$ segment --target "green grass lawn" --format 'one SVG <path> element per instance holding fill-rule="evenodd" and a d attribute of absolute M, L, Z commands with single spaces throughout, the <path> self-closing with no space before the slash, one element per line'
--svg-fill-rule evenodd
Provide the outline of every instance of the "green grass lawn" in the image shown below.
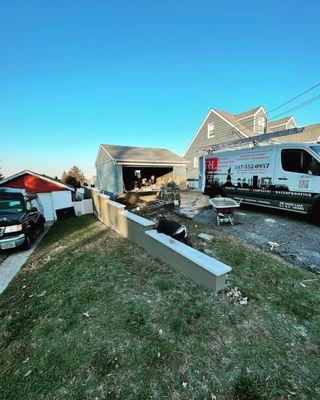
<path fill-rule="evenodd" d="M 248 304 L 242 305 L 232 302 L 225 292 L 217 295 L 194 284 L 182 275 L 124 239 L 89 215 L 56 223 L 50 230 L 26 265 L 0 298 L 0 398 L 5 400 L 28 399 L 138 399 L 201 399 L 291 399 L 320 399 L 320 309 L 319 280 L 312 273 L 292 267 L 273 257 L 265 255 L 216 233 L 214 242 L 206 247 L 216 252 L 220 259 L 233 267 L 229 282 L 230 287 L 237 287 L 248 300 Z M 205 245 L 196 239 L 197 228 L 192 222 L 194 244 L 201 249 Z M 201 228 L 202 232 L 212 233 L 209 228 Z"/>

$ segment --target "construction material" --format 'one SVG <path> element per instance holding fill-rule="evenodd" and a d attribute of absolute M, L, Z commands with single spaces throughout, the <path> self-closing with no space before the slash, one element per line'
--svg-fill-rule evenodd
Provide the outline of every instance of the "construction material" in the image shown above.
<path fill-rule="evenodd" d="M 240 203 L 237 202 L 231 198 L 221 197 L 216 197 L 211 199 L 210 198 L 209 202 L 213 207 L 213 208 L 217 215 L 216 219 L 218 227 L 222 223 L 229 223 L 233 226 L 235 221 L 234 214 L 234 210 L 240 206 Z"/>

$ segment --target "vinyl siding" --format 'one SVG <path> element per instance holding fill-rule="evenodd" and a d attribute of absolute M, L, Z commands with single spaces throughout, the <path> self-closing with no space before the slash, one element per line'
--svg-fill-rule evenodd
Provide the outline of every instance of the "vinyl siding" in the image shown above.
<path fill-rule="evenodd" d="M 287 129 L 291 129 L 296 127 L 296 125 L 294 121 L 295 120 L 290 120 L 288 124 L 287 125 Z"/>
<path fill-rule="evenodd" d="M 275 132 L 285 130 L 287 129 L 286 124 L 282 124 L 284 125 L 280 125 L 273 127 L 275 128 L 270 128 L 269 127 L 268 132 Z"/>
<path fill-rule="evenodd" d="M 102 164 L 96 166 L 97 176 L 97 188 L 98 188 L 105 191 L 115 193 L 117 192 L 117 167 L 118 166 L 114 165 L 111 161 L 106 163 Z"/>
<path fill-rule="evenodd" d="M 110 156 L 107 153 L 101 146 L 99 149 L 99 150 L 96 162 L 96 166 L 101 165 L 112 160 Z"/>
<path fill-rule="evenodd" d="M 118 179 L 117 169 L 120 166 L 115 165 L 113 161 L 109 155 L 105 151 L 101 146 L 99 150 L 96 162 L 96 174 L 97 178 L 96 183 L 97 188 L 109 192 L 114 193 L 118 192 L 118 184 L 117 177 Z M 122 168 L 121 170 L 121 180 L 122 178 Z"/>
<path fill-rule="evenodd" d="M 217 115 L 211 111 L 208 115 L 203 124 L 200 130 L 192 143 L 186 153 L 185 157 L 188 162 L 187 167 L 187 179 L 199 179 L 199 168 L 194 168 L 194 157 L 199 157 L 203 154 L 205 149 L 216 144 L 225 143 L 229 141 L 238 139 L 244 137 L 239 133 L 234 133 L 235 129 L 221 118 Z M 214 138 L 208 138 L 207 135 L 208 129 L 207 127 L 209 123 L 213 123 L 215 127 L 214 132 Z"/>
<path fill-rule="evenodd" d="M 238 122 L 245 126 L 247 128 L 251 130 L 252 131 L 253 131 L 254 125 L 254 117 L 253 115 L 244 119 L 242 119 L 239 121 Z"/>
<path fill-rule="evenodd" d="M 266 116 L 263 110 L 262 109 L 256 114 L 255 119 L 255 134 L 262 134 L 265 132 L 259 132 L 257 127 L 258 123 L 258 119 L 262 117 L 265 121 Z"/>

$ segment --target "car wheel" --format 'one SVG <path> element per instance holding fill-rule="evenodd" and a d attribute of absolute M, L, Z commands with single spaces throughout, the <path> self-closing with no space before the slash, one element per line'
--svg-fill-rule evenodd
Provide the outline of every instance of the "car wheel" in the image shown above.
<path fill-rule="evenodd" d="M 31 245 L 31 239 L 29 234 L 26 234 L 25 237 L 25 241 L 22 246 L 23 249 L 26 250 L 30 249 Z"/>

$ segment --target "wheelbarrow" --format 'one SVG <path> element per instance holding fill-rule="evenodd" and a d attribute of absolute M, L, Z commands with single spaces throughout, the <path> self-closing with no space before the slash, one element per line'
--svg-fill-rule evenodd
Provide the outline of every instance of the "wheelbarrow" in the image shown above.
<path fill-rule="evenodd" d="M 213 207 L 214 210 L 217 215 L 216 218 L 217 224 L 219 227 L 221 223 L 229 223 L 233 226 L 235 221 L 234 213 L 235 209 L 239 207 L 241 203 L 236 202 L 235 200 L 231 198 L 221 197 L 210 198 L 209 202 Z"/>

